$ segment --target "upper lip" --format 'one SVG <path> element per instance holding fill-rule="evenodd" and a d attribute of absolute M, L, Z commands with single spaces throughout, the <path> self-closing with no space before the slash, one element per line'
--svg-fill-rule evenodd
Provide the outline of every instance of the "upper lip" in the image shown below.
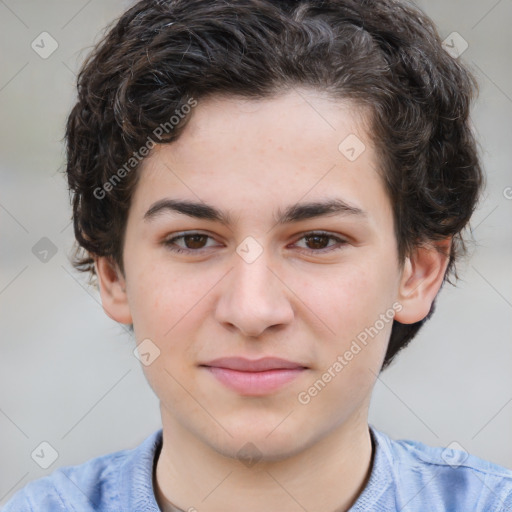
<path fill-rule="evenodd" d="M 305 368 L 305 366 L 299 363 L 276 357 L 265 357 L 255 360 L 248 359 L 241 357 L 222 357 L 200 365 L 201 366 L 205 366 L 222 368 L 240 371 L 253 372 L 280 369 L 288 369 Z"/>

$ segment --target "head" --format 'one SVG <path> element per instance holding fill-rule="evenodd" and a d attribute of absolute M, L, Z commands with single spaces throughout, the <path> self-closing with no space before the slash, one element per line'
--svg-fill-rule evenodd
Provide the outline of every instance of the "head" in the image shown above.
<path fill-rule="evenodd" d="M 209 418 L 186 398 L 185 386 L 199 402 L 211 403 L 214 416 L 235 436 L 251 427 L 256 438 L 299 403 L 304 407 L 274 437 L 278 443 L 306 421 L 305 444 L 367 407 L 376 376 L 407 345 L 434 311 L 435 299 L 444 282 L 457 277 L 456 266 L 466 250 L 463 235 L 480 194 L 483 179 L 469 120 L 469 109 L 477 84 L 463 65 L 445 52 L 432 22 L 414 6 L 390 0 L 286 1 L 242 0 L 141 1 L 117 19 L 84 63 L 78 78 L 78 98 L 67 123 L 67 173 L 72 199 L 77 249 L 72 263 L 98 281 L 104 307 L 108 315 L 133 329 L 137 343 L 149 338 L 161 355 L 144 370 L 166 414 L 231 453 L 223 433 L 207 433 Z M 254 359 L 274 354 L 300 362 L 307 369 L 299 378 L 267 396 L 245 396 L 222 387 L 203 371 L 205 362 L 233 354 Z M 325 417 L 326 403 L 336 407 Z"/>

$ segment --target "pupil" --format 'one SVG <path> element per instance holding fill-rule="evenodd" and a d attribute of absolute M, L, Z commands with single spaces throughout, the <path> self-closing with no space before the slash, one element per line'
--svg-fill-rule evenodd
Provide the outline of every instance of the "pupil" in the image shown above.
<path fill-rule="evenodd" d="M 317 244 L 317 247 L 313 247 L 316 248 L 325 248 L 325 243 L 318 243 L 318 241 L 319 239 L 324 241 L 325 242 L 326 242 L 327 238 L 325 235 L 315 235 L 307 237 L 309 243 L 310 240 L 316 240 L 313 242 L 316 246 Z M 323 247 L 318 247 L 318 246 L 319 245 Z"/>
<path fill-rule="evenodd" d="M 207 235 L 188 235 L 186 238 L 186 244 L 187 248 L 193 249 L 197 249 L 202 247 L 202 242 L 203 244 Z M 318 249 L 325 248 L 328 236 L 323 235 L 314 235 L 306 237 L 309 245 L 313 241 L 314 248 Z"/>
<path fill-rule="evenodd" d="M 187 243 L 186 244 L 187 248 L 195 249 L 200 248 L 201 248 L 201 240 L 204 242 L 205 235 L 188 235 L 186 239 Z M 192 245 L 189 243 L 190 239 L 193 239 Z M 196 242 L 199 242 L 199 245 L 195 245 Z"/>

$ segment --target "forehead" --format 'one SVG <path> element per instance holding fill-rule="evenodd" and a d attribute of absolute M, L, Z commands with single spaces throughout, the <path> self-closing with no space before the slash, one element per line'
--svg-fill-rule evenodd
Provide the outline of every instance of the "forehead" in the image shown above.
<path fill-rule="evenodd" d="M 154 201 L 167 197 L 202 201 L 238 213 L 254 208 L 272 214 L 302 200 L 316 201 L 335 196 L 360 209 L 386 214 L 389 210 L 374 148 L 366 128 L 366 112 L 345 100 L 334 100 L 319 92 L 306 90 L 295 90 L 273 97 L 257 100 L 232 97 L 215 96 L 198 101 L 184 130 L 175 142 L 156 146 L 141 167 L 141 178 L 134 196 L 133 206 L 148 209 Z"/>
<path fill-rule="evenodd" d="M 289 155 L 303 150 L 308 152 L 316 147 L 326 149 L 328 145 L 337 157 L 339 150 L 339 138 L 346 132 L 357 134 L 362 138 L 366 137 L 365 128 L 369 111 L 348 100 L 334 99 L 324 92 L 311 89 L 294 89 L 262 99 L 252 99 L 223 95 L 215 95 L 198 101 L 183 135 L 173 144 L 178 152 L 182 146 L 205 145 L 211 151 L 229 149 L 233 151 L 263 155 L 268 151 L 278 150 Z"/>

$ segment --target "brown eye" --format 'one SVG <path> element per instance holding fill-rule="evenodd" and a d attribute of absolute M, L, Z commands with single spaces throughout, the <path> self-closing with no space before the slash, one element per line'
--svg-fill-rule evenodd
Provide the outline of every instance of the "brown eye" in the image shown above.
<path fill-rule="evenodd" d="M 205 234 L 199 233 L 191 233 L 187 234 L 182 234 L 171 238 L 162 243 L 172 251 L 179 253 L 190 253 L 199 252 L 203 249 L 208 248 L 207 243 L 211 237 Z M 176 243 L 179 241 L 183 242 L 180 244 Z"/>
<path fill-rule="evenodd" d="M 312 235 L 310 236 L 304 237 L 308 242 L 308 248 L 317 250 L 320 249 L 324 249 L 328 245 L 330 238 L 329 236 L 323 235 Z"/>
<path fill-rule="evenodd" d="M 321 254 L 341 249 L 349 243 L 341 238 L 328 233 L 320 232 L 314 232 L 303 235 L 299 241 L 304 240 L 306 246 L 302 248 L 307 252 L 313 254 Z M 329 245 L 330 241 L 338 242 Z"/>
<path fill-rule="evenodd" d="M 182 237 L 185 242 L 186 247 L 190 249 L 198 249 L 203 248 L 208 236 L 204 235 L 194 234 L 196 235 L 186 235 Z"/>

